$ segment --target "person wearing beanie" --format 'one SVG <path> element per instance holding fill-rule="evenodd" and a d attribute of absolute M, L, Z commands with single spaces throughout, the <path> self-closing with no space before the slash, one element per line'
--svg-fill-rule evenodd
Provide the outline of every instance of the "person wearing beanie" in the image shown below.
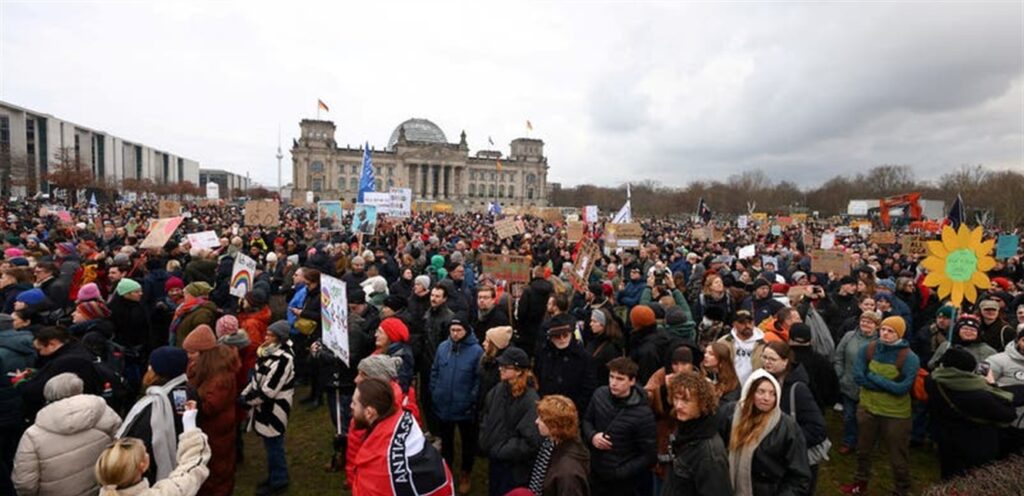
<path fill-rule="evenodd" d="M 935 353 L 947 340 L 954 313 L 954 308 L 950 305 L 943 305 L 936 311 L 934 320 L 925 326 L 918 329 L 913 338 L 911 345 L 912 350 L 919 355 L 922 363 L 931 364 Z"/>
<path fill-rule="evenodd" d="M 476 456 L 478 432 L 476 407 L 480 381 L 477 369 L 483 350 L 469 325 L 456 318 L 449 323 L 449 337 L 438 347 L 431 369 L 430 391 L 434 413 L 439 420 L 442 455 L 454 472 L 455 466 L 455 430 L 459 431 L 461 439 L 461 460 L 458 486 L 460 490 L 468 487 Z M 468 494 L 468 489 L 459 494 Z"/>
<path fill-rule="evenodd" d="M 79 304 L 83 302 L 94 300 L 103 300 L 98 285 L 95 283 L 88 283 L 80 287 L 76 296 L 75 303 Z"/>
<path fill-rule="evenodd" d="M 656 325 L 656 317 L 653 309 L 646 305 L 636 305 L 630 312 L 629 317 L 633 330 L 629 337 L 629 356 L 639 367 L 637 374 L 637 382 L 644 385 L 656 371 L 664 365 L 664 357 L 668 350 L 671 339 L 667 333 Z"/>
<path fill-rule="evenodd" d="M 166 281 L 164 285 L 165 292 L 169 293 L 173 290 L 177 289 L 178 290 L 184 291 L 185 285 L 183 280 L 175 276 L 170 276 Z"/>
<path fill-rule="evenodd" d="M 139 283 L 125 276 L 117 285 L 114 292 L 109 301 L 110 319 L 115 329 L 113 339 L 118 344 L 135 349 L 138 353 L 126 362 L 126 375 L 130 378 L 140 377 L 145 369 L 145 357 L 148 352 L 166 343 L 166 335 L 160 330 L 151 329 L 149 313 L 142 301 L 142 288 Z M 133 379 L 129 379 L 133 386 L 138 386 L 138 382 Z"/>
<path fill-rule="evenodd" d="M 912 425 L 910 392 L 918 373 L 920 364 L 918 356 L 910 350 L 908 342 L 903 337 L 907 327 L 902 317 L 892 316 L 881 321 L 878 340 L 870 343 L 859 351 L 854 367 L 854 380 L 860 386 L 858 417 L 857 470 L 852 483 L 841 486 L 841 491 L 847 494 L 858 494 L 866 492 L 868 487 L 876 441 L 884 442 L 888 446 L 893 475 L 894 493 L 909 494 L 911 482 L 909 470 L 909 444 Z"/>
<path fill-rule="evenodd" d="M 972 468 L 982 466 L 1000 457 L 1000 427 L 1009 424 L 1018 417 L 1012 402 L 1013 396 L 1010 392 L 989 384 L 984 376 L 975 372 L 978 363 L 972 353 L 955 346 L 945 352 L 938 367 L 925 380 L 925 388 L 929 396 L 928 407 L 938 446 L 941 475 L 944 480 L 964 475 Z"/>
<path fill-rule="evenodd" d="M 396 317 L 389 317 L 382 320 L 375 334 L 375 344 L 376 350 L 373 354 L 384 354 L 390 356 L 403 358 L 403 366 L 399 369 L 398 380 L 403 392 L 407 394 L 412 383 L 415 363 L 411 347 L 409 343 L 409 330 L 403 321 Z"/>
<path fill-rule="evenodd" d="M 1016 332 L 1003 316 L 1001 299 L 995 294 L 991 294 L 978 303 L 977 308 L 980 315 L 979 329 L 980 339 L 996 350 L 1003 350 L 1010 343 L 1014 341 Z"/>
<path fill-rule="evenodd" d="M 829 357 L 824 356 L 815 352 L 812 346 L 812 332 L 809 326 L 801 322 L 796 322 L 790 327 L 789 344 L 796 362 L 802 366 L 808 377 L 807 383 L 815 400 L 821 411 L 825 411 L 832 406 L 836 404 L 839 399 L 839 389 L 838 378 Z"/>
<path fill-rule="evenodd" d="M 187 336 L 199 325 L 214 326 L 219 312 L 215 304 L 207 299 L 211 289 L 210 285 L 203 281 L 198 281 L 189 284 L 185 287 L 182 301 L 174 311 L 169 328 L 169 332 L 174 344 L 181 346 Z"/>
<path fill-rule="evenodd" d="M 40 288 L 34 288 L 22 292 L 16 295 L 14 309 L 16 310 L 27 309 L 42 309 L 49 308 L 51 304 L 46 295 Z"/>
<path fill-rule="evenodd" d="M 982 321 L 976 316 L 972 314 L 962 314 L 957 320 L 954 330 L 952 344 L 971 354 L 978 364 L 998 352 L 984 341 L 980 331 Z M 937 349 L 928 363 L 928 369 L 935 369 L 940 364 L 944 353 L 951 349 L 951 343 L 945 341 Z"/>
<path fill-rule="evenodd" d="M 225 346 L 217 344 L 214 330 L 209 325 L 201 324 L 194 328 L 182 342 L 182 346 L 188 354 L 189 360 L 187 376 L 189 385 L 200 397 L 203 413 L 200 417 L 199 427 L 208 435 L 212 453 L 210 475 L 201 488 L 200 494 L 221 495 L 231 495 L 234 490 L 237 449 L 236 444 L 237 401 L 239 396 L 235 374 L 240 366 L 237 353 Z"/>
<path fill-rule="evenodd" d="M 592 358 L 592 363 L 596 384 L 601 385 L 607 383 L 608 377 L 607 363 L 623 355 L 623 340 L 621 327 L 619 321 L 613 317 L 609 309 L 597 308 L 591 311 L 589 323 L 591 338 L 585 341 L 584 349 Z"/>
<path fill-rule="evenodd" d="M 215 332 L 217 339 L 217 343 L 233 347 L 237 349 L 240 354 L 246 348 L 250 345 L 250 338 L 246 332 L 240 330 L 238 318 L 232 315 L 226 315 L 217 320 L 215 328 Z"/>
<path fill-rule="evenodd" d="M 141 301 L 142 291 L 142 286 L 137 282 L 129 278 L 124 278 L 119 281 L 115 290 L 118 295 L 124 297 L 137 298 Z"/>
<path fill-rule="evenodd" d="M 785 306 L 773 297 L 771 283 L 763 278 L 759 277 L 753 283 L 753 289 L 752 294 L 742 301 L 739 308 L 749 311 L 754 319 L 754 324 L 759 327 L 763 321 L 772 317 Z"/>
<path fill-rule="evenodd" d="M 873 310 L 867 310 L 861 314 L 857 328 L 845 334 L 837 345 L 832 357 L 833 370 L 839 378 L 840 397 L 843 407 L 843 435 L 841 443 L 837 450 L 842 454 L 850 454 L 856 449 L 858 436 L 856 411 L 859 403 L 860 386 L 856 383 L 854 375 L 854 367 L 858 360 L 860 350 L 878 338 L 878 328 L 881 321 L 881 313 Z"/>
<path fill-rule="evenodd" d="M 251 373 L 256 367 L 258 349 L 264 342 L 269 331 L 272 315 L 269 305 L 263 301 L 264 288 L 258 288 L 249 292 L 243 300 L 240 311 L 237 317 L 238 329 L 236 336 L 238 345 L 243 341 L 241 334 L 246 336 L 244 340 L 248 345 L 238 348 L 241 365 L 238 374 L 239 384 L 243 387 L 247 384 Z M 245 411 L 239 411 L 239 422 L 245 422 Z M 287 325 L 287 321 L 282 319 L 283 324 Z"/>

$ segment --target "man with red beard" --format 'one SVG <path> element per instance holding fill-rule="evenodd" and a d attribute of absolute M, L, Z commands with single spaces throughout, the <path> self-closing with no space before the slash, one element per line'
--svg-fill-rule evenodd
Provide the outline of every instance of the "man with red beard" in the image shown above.
<path fill-rule="evenodd" d="M 353 424 L 360 429 L 366 429 L 367 433 L 354 461 L 354 471 L 353 496 L 449 496 L 454 494 L 454 487 L 450 471 L 440 454 L 425 438 L 411 412 L 396 407 L 393 386 L 386 381 L 372 378 L 361 381 L 353 395 L 352 406 Z"/>

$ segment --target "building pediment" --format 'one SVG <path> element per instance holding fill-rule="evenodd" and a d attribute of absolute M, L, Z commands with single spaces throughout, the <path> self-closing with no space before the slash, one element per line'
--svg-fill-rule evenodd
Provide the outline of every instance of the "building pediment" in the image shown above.
<path fill-rule="evenodd" d="M 397 157 L 405 161 L 415 162 L 464 161 L 467 157 L 467 153 L 462 150 L 453 149 L 449 146 L 440 144 L 426 144 L 428 145 L 396 146 L 396 153 Z"/>

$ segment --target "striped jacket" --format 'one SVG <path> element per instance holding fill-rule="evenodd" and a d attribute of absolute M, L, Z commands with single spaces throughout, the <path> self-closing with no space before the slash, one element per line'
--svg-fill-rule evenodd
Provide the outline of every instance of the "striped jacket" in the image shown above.
<path fill-rule="evenodd" d="M 258 434 L 267 437 L 275 437 L 285 433 L 294 393 L 294 359 L 290 340 L 275 347 L 265 355 L 258 358 L 254 375 L 242 393 L 242 398 L 245 403 L 253 407 L 248 429 L 255 429 Z"/>

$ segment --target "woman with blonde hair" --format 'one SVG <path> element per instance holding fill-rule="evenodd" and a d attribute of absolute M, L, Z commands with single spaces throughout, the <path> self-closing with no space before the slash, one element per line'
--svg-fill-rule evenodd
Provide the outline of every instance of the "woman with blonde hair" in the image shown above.
<path fill-rule="evenodd" d="M 721 342 L 713 342 L 706 347 L 700 368 L 703 375 L 714 384 L 714 388 L 722 402 L 733 402 L 739 399 L 740 387 L 739 381 L 728 345 Z"/>
<path fill-rule="evenodd" d="M 767 371 L 760 369 L 753 372 L 742 388 L 740 401 L 731 407 L 732 425 L 721 433 L 728 448 L 730 478 L 735 496 L 773 496 L 783 494 L 807 494 L 810 488 L 811 476 L 805 443 L 800 429 L 793 418 L 783 414 L 780 407 L 781 389 L 775 378 Z"/>
<path fill-rule="evenodd" d="M 143 441 L 137 438 L 127 437 L 115 441 L 101 453 L 95 464 L 94 470 L 96 481 L 101 485 L 100 496 L 191 496 L 196 494 L 209 473 L 207 466 L 211 456 L 211 451 L 205 434 L 196 427 L 196 402 L 190 401 L 185 404 L 185 411 L 181 417 L 185 428 L 179 439 L 177 451 L 177 467 L 164 479 L 160 480 L 150 487 L 150 482 L 145 476 L 151 462 Z"/>

